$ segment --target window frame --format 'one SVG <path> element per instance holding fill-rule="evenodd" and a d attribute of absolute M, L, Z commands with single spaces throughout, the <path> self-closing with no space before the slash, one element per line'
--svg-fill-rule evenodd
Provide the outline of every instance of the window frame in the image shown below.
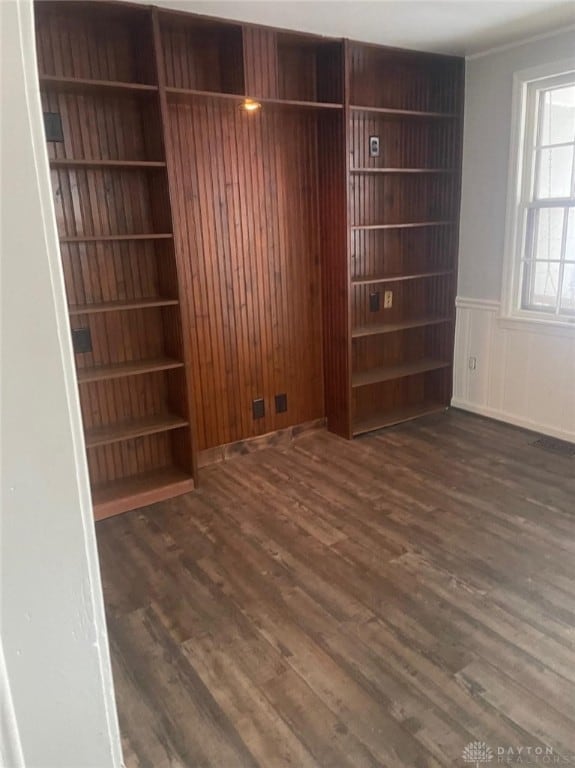
<path fill-rule="evenodd" d="M 575 57 L 563 61 L 514 73 L 511 125 L 511 137 L 505 236 L 505 246 L 501 304 L 501 318 L 515 320 L 553 327 L 571 328 L 575 333 L 575 312 L 558 313 L 554 310 L 523 308 L 524 283 L 523 278 L 527 238 L 533 235 L 533 229 L 529 227 L 528 218 L 533 218 L 532 210 L 551 207 L 550 202 L 557 203 L 559 207 L 568 207 L 564 204 L 572 198 L 545 199 L 537 200 L 532 193 L 537 182 L 535 140 L 539 124 L 537 99 L 547 80 L 551 88 L 566 83 L 575 82 Z M 564 224 L 563 238 L 566 234 L 566 222 Z"/>

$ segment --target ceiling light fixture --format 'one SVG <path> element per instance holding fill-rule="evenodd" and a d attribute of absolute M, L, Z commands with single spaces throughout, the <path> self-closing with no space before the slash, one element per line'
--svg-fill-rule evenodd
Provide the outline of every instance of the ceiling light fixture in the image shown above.
<path fill-rule="evenodd" d="M 241 105 L 242 109 L 249 113 L 256 112 L 262 107 L 261 103 L 252 99 L 246 98 Z"/>

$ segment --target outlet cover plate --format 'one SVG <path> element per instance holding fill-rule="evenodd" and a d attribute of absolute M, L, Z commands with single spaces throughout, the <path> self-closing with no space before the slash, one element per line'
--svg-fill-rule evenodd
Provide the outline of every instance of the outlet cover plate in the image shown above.
<path fill-rule="evenodd" d="M 72 337 L 73 349 L 75 354 L 82 354 L 92 352 L 92 346 L 91 333 L 88 327 L 81 328 L 72 329 Z"/>
<path fill-rule="evenodd" d="M 287 401 L 287 394 L 285 393 L 275 394 L 275 408 L 276 414 L 283 413 L 287 412 L 288 408 Z"/>
<path fill-rule="evenodd" d="M 252 401 L 252 411 L 253 419 L 256 420 L 265 417 L 265 402 L 263 398 L 257 398 Z"/>

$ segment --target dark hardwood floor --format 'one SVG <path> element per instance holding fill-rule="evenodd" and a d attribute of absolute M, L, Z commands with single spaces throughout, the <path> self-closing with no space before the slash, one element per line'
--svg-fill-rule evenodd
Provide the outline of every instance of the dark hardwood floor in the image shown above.
<path fill-rule="evenodd" d="M 101 522 L 97 527 L 117 696 L 127 767 L 156 768 L 308 768 L 381 768 L 465 765 L 462 753 L 468 742 L 483 741 L 494 751 L 493 764 L 501 763 L 496 748 L 523 749 L 523 765 L 547 748 L 575 765 L 575 458 L 551 454 L 533 446 L 534 434 L 452 410 L 347 443 L 324 431 L 306 434 L 290 445 L 271 448 L 204 469 L 199 492 Z M 518 764 L 516 750 L 508 764 Z"/>

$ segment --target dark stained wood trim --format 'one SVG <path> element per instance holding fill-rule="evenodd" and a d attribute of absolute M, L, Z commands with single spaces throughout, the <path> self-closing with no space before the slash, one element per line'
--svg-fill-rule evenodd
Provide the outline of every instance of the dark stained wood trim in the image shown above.
<path fill-rule="evenodd" d="M 322 418 L 301 424 L 292 426 L 262 435 L 200 451 L 198 457 L 198 467 L 202 468 L 217 463 L 248 453 L 265 449 L 274 446 L 287 445 L 297 438 L 312 431 L 326 429 L 326 419 Z"/>
<path fill-rule="evenodd" d="M 182 309 L 184 301 L 190 301 L 183 278 L 185 271 L 182 265 L 183 256 L 178 246 L 177 238 L 174 238 L 174 248 L 178 278 L 179 303 L 180 309 L 179 315 L 182 328 L 183 340 L 183 351 L 186 373 L 186 396 L 188 421 L 190 422 L 190 436 L 191 470 L 196 486 L 198 485 L 197 443 L 195 408 L 193 396 L 191 392 L 192 368 L 199 365 L 200 361 L 193 360 L 189 341 L 191 334 L 191 329 L 188 322 L 188 314 Z M 166 92 L 166 85 L 165 68 L 157 6 L 152 6 L 151 11 L 153 46 L 157 76 L 159 101 L 161 118 L 162 137 L 166 156 L 169 194 L 171 211 L 173 216 L 174 206 L 173 197 L 175 193 L 175 181 L 172 168 L 173 163 L 178 161 L 173 154 L 173 147 L 171 142 L 169 126 L 169 113 Z"/>

